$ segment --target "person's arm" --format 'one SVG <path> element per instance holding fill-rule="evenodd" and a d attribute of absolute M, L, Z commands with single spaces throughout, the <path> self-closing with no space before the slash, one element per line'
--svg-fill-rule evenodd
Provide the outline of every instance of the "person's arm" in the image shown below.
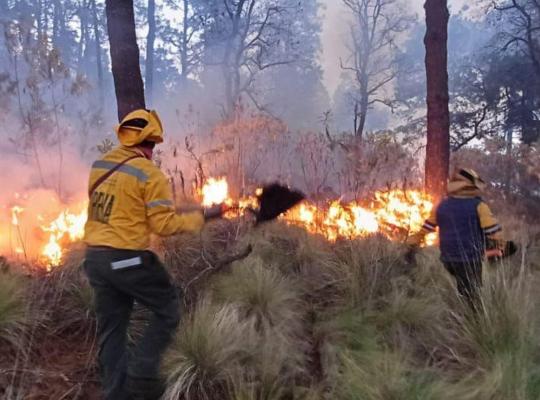
<path fill-rule="evenodd" d="M 498 221 L 494 216 L 489 207 L 486 203 L 482 202 L 478 205 L 477 210 L 478 216 L 480 221 L 480 225 L 486 238 L 492 245 L 487 247 L 493 249 L 504 250 L 505 246 L 505 242 L 502 236 L 502 228 Z"/>
<path fill-rule="evenodd" d="M 416 232 L 407 239 L 406 244 L 413 248 L 420 246 L 426 235 L 430 233 L 435 232 L 437 227 L 437 216 L 436 218 L 437 212 L 435 207 L 431 213 L 428 219 L 424 223 L 420 231 Z"/>
<path fill-rule="evenodd" d="M 166 178 L 161 171 L 157 170 L 151 172 L 148 180 L 145 185 L 144 192 L 144 198 L 148 223 L 152 232 L 161 236 L 167 236 L 182 232 L 198 232 L 204 224 L 204 217 L 202 211 L 196 211 L 179 214 L 176 213 L 172 199 L 172 195 Z"/>

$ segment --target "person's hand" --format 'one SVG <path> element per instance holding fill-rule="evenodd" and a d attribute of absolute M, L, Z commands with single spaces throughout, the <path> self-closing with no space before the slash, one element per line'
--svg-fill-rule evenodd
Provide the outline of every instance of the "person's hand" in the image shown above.
<path fill-rule="evenodd" d="M 223 203 L 215 205 L 209 207 L 205 207 L 203 210 L 203 215 L 206 221 L 210 220 L 220 218 L 228 211 L 230 207 Z"/>
<path fill-rule="evenodd" d="M 518 250 L 518 246 L 512 241 L 505 241 L 504 244 L 504 248 L 488 248 L 485 253 L 485 257 L 490 261 L 497 261 L 511 256 L 515 254 Z"/>
<path fill-rule="evenodd" d="M 503 251 L 499 249 L 489 249 L 488 251 L 487 249 L 485 255 L 487 259 L 498 259 L 503 257 Z"/>

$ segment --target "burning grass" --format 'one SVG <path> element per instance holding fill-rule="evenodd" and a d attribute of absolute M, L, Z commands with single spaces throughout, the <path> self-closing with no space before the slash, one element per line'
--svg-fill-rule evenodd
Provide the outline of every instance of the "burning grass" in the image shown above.
<path fill-rule="evenodd" d="M 418 190 L 390 190 L 374 192 L 371 198 L 360 201 L 344 201 L 336 199 L 318 203 L 304 201 L 280 217 L 288 224 L 298 226 L 313 234 L 320 235 L 333 242 L 342 239 L 354 239 L 380 233 L 392 240 L 402 241 L 412 232 L 417 231 L 428 216 L 433 206 L 430 196 Z M 70 206 L 55 206 L 59 211 L 55 214 L 34 205 L 35 199 L 19 199 L 15 200 L 30 204 L 24 207 L 17 203 L 10 207 L 10 218 L 9 223 L 0 220 L 0 228 L 6 238 L 0 238 L 0 252 L 10 255 L 14 258 L 38 265 L 49 271 L 65 262 L 66 252 L 70 244 L 81 239 L 84 234 L 84 227 L 87 217 L 87 204 L 83 202 Z M 225 202 L 234 209 L 225 216 L 231 219 L 244 216 L 249 209 L 257 208 L 257 199 L 255 195 L 262 189 L 257 189 L 253 195 L 232 199 L 226 178 L 209 178 L 197 194 L 203 207 Z M 436 235 L 431 234 L 426 239 L 426 246 L 436 243 Z"/>

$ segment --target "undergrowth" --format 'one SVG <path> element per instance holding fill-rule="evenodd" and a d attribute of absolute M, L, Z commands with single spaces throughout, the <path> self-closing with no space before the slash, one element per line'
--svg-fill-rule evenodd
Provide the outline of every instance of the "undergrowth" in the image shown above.
<path fill-rule="evenodd" d="M 533 312 L 538 296 L 534 283 L 536 276 L 529 263 L 530 255 L 522 255 L 500 265 L 486 266 L 481 310 L 474 313 L 457 294 L 452 280 L 438 260 L 437 252 L 429 249 L 421 254 L 414 268 L 403 261 L 404 247 L 377 236 L 359 240 L 331 243 L 301 230 L 278 223 L 253 232 L 245 238 L 253 245 L 254 251 L 249 257 L 234 264 L 230 270 L 209 276 L 202 286 L 203 308 L 199 303 L 179 331 L 180 338 L 171 347 L 163 371 L 169 382 L 168 399 L 299 399 L 418 400 L 429 399 L 524 400 L 537 399 L 540 395 L 537 335 L 539 318 Z M 196 342 L 200 346 L 197 360 L 175 362 L 194 354 L 186 345 L 186 334 L 193 328 L 194 318 L 203 319 L 212 327 L 197 329 Z M 226 314 L 231 326 L 221 320 Z"/>
<path fill-rule="evenodd" d="M 538 344 L 540 317 L 536 311 L 540 297 L 538 271 L 538 241 L 529 239 L 517 256 L 495 265 L 485 265 L 480 308 L 473 312 L 457 294 L 453 280 L 439 263 L 436 249 L 423 249 L 414 267 L 403 261 L 404 247 L 379 236 L 330 243 L 326 239 L 278 222 L 256 230 L 229 222 L 209 226 L 201 236 L 181 236 L 162 242 L 158 250 L 166 262 L 176 285 L 184 291 L 183 320 L 163 362 L 162 373 L 167 385 L 165 400 L 331 400 L 531 400 L 540 398 L 540 348 Z M 36 280 L 5 272 L 0 275 L 0 342 L 12 349 L 24 347 L 30 352 L 35 351 L 39 337 L 74 337 L 90 343 L 95 351 L 92 293 L 81 271 L 82 254 L 76 248 L 64 266 Z M 254 249 L 250 255 L 224 268 L 217 268 L 220 259 L 249 245 Z M 40 323 L 35 323 L 37 313 L 41 315 Z"/>

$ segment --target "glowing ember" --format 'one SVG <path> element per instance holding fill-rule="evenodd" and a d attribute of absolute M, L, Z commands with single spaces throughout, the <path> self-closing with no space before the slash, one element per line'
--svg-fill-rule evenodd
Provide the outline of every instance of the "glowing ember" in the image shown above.
<path fill-rule="evenodd" d="M 206 207 L 223 203 L 228 199 L 228 184 L 226 178 L 213 179 L 215 178 L 210 178 L 204 185 L 202 189 L 202 205 Z"/>

